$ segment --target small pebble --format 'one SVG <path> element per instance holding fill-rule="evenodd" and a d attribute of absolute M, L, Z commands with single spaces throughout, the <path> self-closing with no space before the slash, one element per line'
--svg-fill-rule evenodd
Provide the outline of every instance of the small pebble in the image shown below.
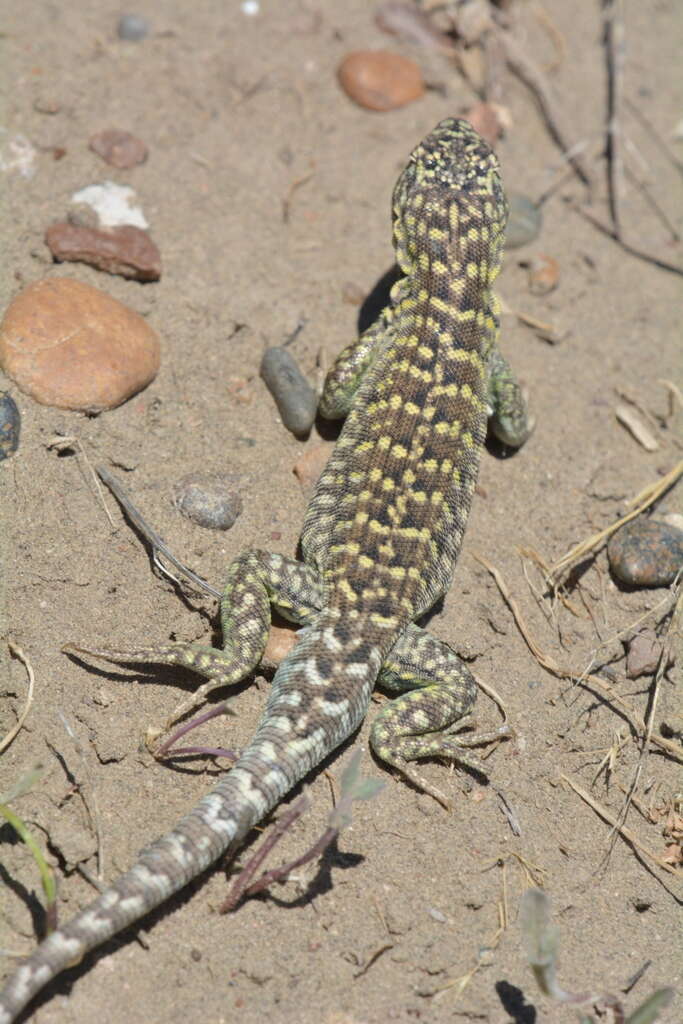
<path fill-rule="evenodd" d="M 129 13 L 121 16 L 118 23 L 117 31 L 120 38 L 129 41 L 139 41 L 145 38 L 149 34 L 150 28 L 148 20 L 143 16 L 133 13 Z"/>
<path fill-rule="evenodd" d="M 513 193 L 508 196 L 509 208 L 509 215 L 506 234 L 506 248 L 516 248 L 529 243 L 536 238 L 540 230 L 542 222 L 542 212 L 528 197 L 520 194 Z"/>
<path fill-rule="evenodd" d="M 363 302 L 366 296 L 366 292 L 353 282 L 347 282 L 342 287 L 342 300 L 346 303 L 356 306 L 360 306 Z"/>
<path fill-rule="evenodd" d="M 143 141 L 128 131 L 107 130 L 94 134 L 89 141 L 89 148 L 103 159 L 110 165 L 119 169 L 128 169 L 146 162 L 148 154 L 147 147 Z"/>
<path fill-rule="evenodd" d="M 539 296 L 547 294 L 556 288 L 559 282 L 560 274 L 559 264 L 552 256 L 540 255 L 527 261 L 522 261 L 519 265 L 528 268 L 528 286 L 531 293 Z"/>
<path fill-rule="evenodd" d="M 160 343 L 157 335 L 141 316 L 100 290 L 70 278 L 53 277 L 31 284 L 12 300 L 0 325 L 0 365 L 21 389 L 43 405 L 94 413 L 117 406 L 153 381 L 160 366 Z"/>
<path fill-rule="evenodd" d="M 283 347 L 271 347 L 264 352 L 260 369 L 260 374 L 274 399 L 285 427 L 298 437 L 305 437 L 309 432 L 315 419 L 317 408 L 317 398 L 315 392 L 301 372 L 292 355 Z"/>
<path fill-rule="evenodd" d="M 35 99 L 33 106 L 35 111 L 48 115 L 56 115 L 61 109 L 61 105 L 56 99 L 46 96 L 42 96 Z"/>
<path fill-rule="evenodd" d="M 611 570 L 620 581 L 633 586 L 657 587 L 669 585 L 683 565 L 683 531 L 674 526 L 651 519 L 639 518 L 635 522 L 627 524 L 615 533 L 608 543 L 607 552 Z"/>
<path fill-rule="evenodd" d="M 463 116 L 485 140 L 490 146 L 494 147 L 505 129 L 509 126 L 510 116 L 506 109 L 497 104 L 482 101 L 477 103 L 467 110 Z"/>
<path fill-rule="evenodd" d="M 185 516 L 201 526 L 210 529 L 226 530 L 232 527 L 243 510 L 242 500 L 236 489 L 237 476 L 230 474 L 214 474 L 192 473 L 179 480 L 174 487 L 173 502 L 176 508 Z"/>
<path fill-rule="evenodd" d="M 297 629 L 272 626 L 271 625 L 265 650 L 261 660 L 270 666 L 275 667 L 279 666 L 295 645 L 297 641 Z"/>
<path fill-rule="evenodd" d="M 652 629 L 646 627 L 628 642 L 628 651 L 626 663 L 626 674 L 628 678 L 634 679 L 647 674 L 652 675 L 657 669 L 663 647 L 662 641 Z"/>
<path fill-rule="evenodd" d="M 19 409 L 11 395 L 6 392 L 0 392 L 0 462 L 12 455 L 17 450 L 20 436 L 21 420 Z"/>
<path fill-rule="evenodd" d="M 111 274 L 141 281 L 158 281 L 161 275 L 161 256 L 157 246 L 146 232 L 130 224 L 104 230 L 78 226 L 68 222 L 60 222 L 49 226 L 44 239 L 56 262 L 82 262 Z"/>
<path fill-rule="evenodd" d="M 67 217 L 69 223 L 75 227 L 96 229 L 100 227 L 100 220 L 96 210 L 87 203 L 76 203 L 69 209 Z"/>
<path fill-rule="evenodd" d="M 321 442 L 308 450 L 298 459 L 293 468 L 294 473 L 306 494 L 312 491 L 331 455 L 333 448 L 333 444 Z"/>
<path fill-rule="evenodd" d="M 391 52 L 366 50 L 350 53 L 342 61 L 338 69 L 338 77 L 342 88 L 351 99 L 364 108 L 379 111 L 386 111 L 400 108 L 423 95 L 425 88 L 419 64 L 408 58 Z"/>

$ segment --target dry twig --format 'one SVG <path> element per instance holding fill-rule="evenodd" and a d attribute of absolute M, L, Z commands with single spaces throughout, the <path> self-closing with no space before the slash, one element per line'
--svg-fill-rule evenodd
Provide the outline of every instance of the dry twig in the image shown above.
<path fill-rule="evenodd" d="M 619 823 L 618 819 L 600 803 L 593 798 L 585 789 L 561 773 L 560 779 L 568 785 L 601 817 L 617 831 L 626 841 L 640 852 L 646 858 L 677 878 L 683 878 L 683 872 L 673 867 L 643 844 L 633 832 L 624 825 Z"/>
<path fill-rule="evenodd" d="M 604 39 L 607 67 L 608 94 L 607 99 L 607 133 L 606 150 L 608 173 L 608 200 L 611 219 L 616 238 L 621 239 L 621 227 L 619 209 L 622 169 L 620 142 L 619 108 L 625 48 L 625 36 L 623 18 L 622 0 L 603 0 Z"/>
<path fill-rule="evenodd" d="M 158 560 L 158 555 L 162 554 L 166 558 L 197 587 L 220 600 L 222 596 L 221 592 L 217 590 L 187 567 L 175 557 L 158 533 L 152 529 L 129 497 L 125 490 L 112 474 L 101 464 L 97 469 L 97 474 L 112 492 L 135 529 L 139 531 L 152 547 L 154 562 L 165 575 L 171 575 Z"/>
<path fill-rule="evenodd" d="M 16 658 L 22 662 L 26 670 L 28 678 L 28 689 L 26 701 L 17 721 L 0 742 L 0 753 L 2 753 L 12 742 L 21 729 L 28 715 L 33 702 L 33 695 L 35 678 L 31 663 L 21 648 L 8 639 L 7 643 L 10 651 Z"/>

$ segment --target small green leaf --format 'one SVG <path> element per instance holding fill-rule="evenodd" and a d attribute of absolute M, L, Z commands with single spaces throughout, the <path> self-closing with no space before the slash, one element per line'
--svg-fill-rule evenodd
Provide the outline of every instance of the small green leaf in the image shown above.
<path fill-rule="evenodd" d="M 670 1004 L 675 993 L 673 988 L 668 987 L 656 991 L 627 1018 L 626 1024 L 650 1024 L 657 1019 L 660 1010 L 664 1008 Z"/>
<path fill-rule="evenodd" d="M 384 788 L 386 783 L 382 780 L 371 778 L 367 778 L 359 781 L 351 795 L 354 800 L 368 800 L 373 798 Z"/>
<path fill-rule="evenodd" d="M 6 819 L 29 849 L 36 863 L 41 877 L 41 881 L 46 901 L 46 912 L 48 922 L 54 920 L 56 900 L 56 885 L 52 871 L 45 860 L 42 851 L 22 820 L 4 804 L 0 804 L 0 814 Z"/>

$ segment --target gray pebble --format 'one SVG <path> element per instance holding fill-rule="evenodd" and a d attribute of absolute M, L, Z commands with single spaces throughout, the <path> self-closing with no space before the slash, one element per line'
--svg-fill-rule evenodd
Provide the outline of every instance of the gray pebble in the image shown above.
<path fill-rule="evenodd" d="M 610 567 L 614 575 L 621 581 L 632 586 L 660 587 L 670 584 L 683 565 L 683 531 L 669 524 L 641 517 L 618 530 L 609 541 L 607 551 Z"/>
<path fill-rule="evenodd" d="M 175 484 L 173 499 L 175 507 L 184 515 L 199 525 L 211 529 L 227 530 L 233 525 L 242 511 L 242 500 L 236 489 L 236 476 L 228 474 L 213 474 L 191 473 L 180 480 Z"/>
<path fill-rule="evenodd" d="M 521 194 L 513 193 L 508 196 L 509 208 L 509 215 L 506 233 L 506 247 L 510 249 L 519 247 L 528 243 L 536 238 L 540 231 L 542 220 L 542 214 L 540 208 L 535 205 L 532 200 Z"/>
<path fill-rule="evenodd" d="M 315 419 L 317 407 L 317 398 L 315 392 L 301 372 L 294 359 L 288 351 L 281 347 L 272 347 L 265 351 L 261 362 L 260 375 L 274 398 L 284 426 L 298 437 L 305 437 L 309 432 Z"/>
<path fill-rule="evenodd" d="M 14 400 L 8 392 L 0 392 L 0 461 L 9 457 L 17 450 L 19 442 L 21 423 L 20 412 Z"/>
<path fill-rule="evenodd" d="M 119 20 L 117 29 L 119 38 L 130 41 L 139 41 L 145 38 L 149 34 L 150 28 L 148 20 L 143 16 L 133 13 L 129 13 L 121 16 Z"/>

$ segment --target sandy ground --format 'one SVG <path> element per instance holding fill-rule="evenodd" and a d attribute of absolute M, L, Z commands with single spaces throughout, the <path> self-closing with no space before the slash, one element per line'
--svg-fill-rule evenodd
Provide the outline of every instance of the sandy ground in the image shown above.
<path fill-rule="evenodd" d="M 17 807 L 49 853 L 59 879 L 61 920 L 92 898 L 92 888 L 72 866 L 80 856 L 95 874 L 94 842 L 75 779 L 99 805 L 104 876 L 109 880 L 207 791 L 216 770 L 199 762 L 169 770 L 139 750 L 145 727 L 161 721 L 193 680 L 162 668 L 138 671 L 83 665 L 59 652 L 68 640 L 121 646 L 216 635 L 216 606 L 152 574 L 147 554 L 108 495 L 111 528 L 84 458 L 110 466 L 174 551 L 218 587 L 233 555 L 254 544 L 293 554 L 306 502 L 292 465 L 321 438 L 300 442 L 287 433 L 257 372 L 263 349 L 306 322 L 291 349 L 311 379 L 355 333 L 359 309 L 345 300 L 349 285 L 366 295 L 392 263 L 388 210 L 391 187 L 412 146 L 441 118 L 462 111 L 475 97 L 445 58 L 417 53 L 437 87 L 405 109 L 378 116 L 352 105 L 336 85 L 335 68 L 345 52 L 372 45 L 411 52 L 378 31 L 366 2 L 262 2 L 260 16 L 246 17 L 237 2 L 139 4 L 154 33 L 139 45 L 115 38 L 119 7 L 101 0 L 65 5 L 29 1 L 7 7 L 1 24 L 8 136 L 22 132 L 39 151 L 35 175 L 4 177 L 2 309 L 20 288 L 47 275 L 71 276 L 103 289 L 145 316 L 162 337 L 164 362 L 155 383 L 124 406 L 95 418 L 38 406 L 1 377 L 22 408 L 23 434 L 19 454 L 1 467 L 3 633 L 24 650 L 35 670 L 35 702 L 22 733 L 2 756 L 2 791 L 39 760 L 47 775 Z M 472 557 L 480 552 L 500 569 L 542 651 L 579 675 L 598 646 L 665 598 L 665 591 L 627 591 L 611 581 L 603 552 L 570 591 L 572 609 L 537 601 L 524 576 L 519 549 L 534 548 L 550 562 L 625 511 L 625 502 L 681 458 L 672 427 L 660 429 L 658 451 L 645 452 L 614 418 L 621 391 L 658 418 L 668 411 L 666 380 L 680 382 L 680 278 L 630 256 L 571 209 L 584 187 L 571 177 L 545 202 L 543 233 L 532 246 L 509 253 L 499 286 L 507 304 L 569 332 L 553 347 L 508 314 L 501 344 L 529 388 L 538 428 L 523 452 L 506 460 L 487 452 L 453 588 L 428 625 L 471 661 L 474 671 L 501 693 L 517 735 L 490 758 L 491 785 L 439 763 L 424 765 L 424 775 L 454 798 L 451 814 L 365 758 L 365 772 L 389 780 L 379 798 L 357 807 L 354 824 L 315 869 L 225 918 L 216 911 L 226 892 L 225 870 L 218 868 L 144 922 L 144 934 L 130 930 L 51 986 L 28 1018 L 45 1023 L 206 1021 L 361 1024 L 389 1021 L 573 1021 L 577 1014 L 540 996 L 523 956 L 516 917 L 529 872 L 548 889 L 561 932 L 561 981 L 567 989 L 622 992 L 646 960 L 650 967 L 625 1000 L 631 1009 L 659 985 L 680 986 L 680 887 L 675 879 L 623 841 L 564 783 L 565 775 L 617 815 L 637 764 L 638 746 L 616 703 L 550 674 L 532 656 L 490 575 Z M 54 266 L 42 241 L 46 225 L 63 216 L 72 191 L 107 177 L 136 188 L 165 262 L 161 282 L 143 286 L 78 265 Z M 668 139 L 681 114 L 681 18 L 674 0 L 627 6 L 625 95 L 661 136 Z M 600 150 L 606 93 L 599 4 L 547 0 L 545 10 L 564 39 L 564 62 L 549 78 L 572 138 Z M 509 76 L 504 91 L 514 124 L 498 148 L 507 188 L 537 199 L 557 177 L 559 158 L 525 86 Z M 34 862 L 4 826 L 0 947 L 13 954 L 33 947 L 41 894 Z M 239 474 L 245 511 L 228 534 L 203 530 L 181 516 L 170 503 L 173 483 L 196 468 Z M 645 165 L 631 157 L 681 230 L 677 174 L 637 118 L 627 113 L 624 124 Z M 626 184 L 621 210 L 629 238 L 665 259 L 681 259 L 665 228 L 633 185 Z M 236 694 L 237 717 L 208 724 L 203 742 L 241 747 L 253 732 L 269 683 L 261 676 Z M 109 169 L 86 145 L 92 132 L 127 128 L 147 141 L 150 160 L 130 172 Z M 313 808 L 282 842 L 282 857 L 298 855 L 324 829 L 333 793 L 324 771 L 309 779 Z M 642 769 L 640 805 L 666 808 L 680 786 L 679 765 L 652 749 Z M 14 723 L 26 695 L 26 672 L 2 644 L 2 733 Z M 561 285 L 545 298 L 531 296 L 520 260 L 541 251 L 560 261 Z M 609 685 L 640 716 L 650 707 L 652 679 L 628 680 L 618 659 Z M 554 50 L 531 10 L 519 3 L 525 46 L 543 64 Z M 663 820 L 650 822 L 633 806 L 627 822 L 644 847 L 664 854 Z M 654 726 L 672 712 L 679 669 L 662 681 Z M 605 221 L 604 163 L 597 158 L 593 210 Z M 368 725 L 326 767 L 336 777 L 352 746 L 367 745 Z M 497 709 L 481 696 L 479 724 L 497 725 Z M 513 835 L 496 790 L 514 811 L 521 834 Z M 49 445 L 57 434 L 78 439 L 62 453 Z M 681 994 L 660 1019 L 681 1020 Z M 34 109 L 47 97 L 61 105 L 53 116 Z M 64 730 L 62 714 L 79 740 L 80 752 Z M 619 749 L 608 774 L 603 763 L 610 748 Z"/>

